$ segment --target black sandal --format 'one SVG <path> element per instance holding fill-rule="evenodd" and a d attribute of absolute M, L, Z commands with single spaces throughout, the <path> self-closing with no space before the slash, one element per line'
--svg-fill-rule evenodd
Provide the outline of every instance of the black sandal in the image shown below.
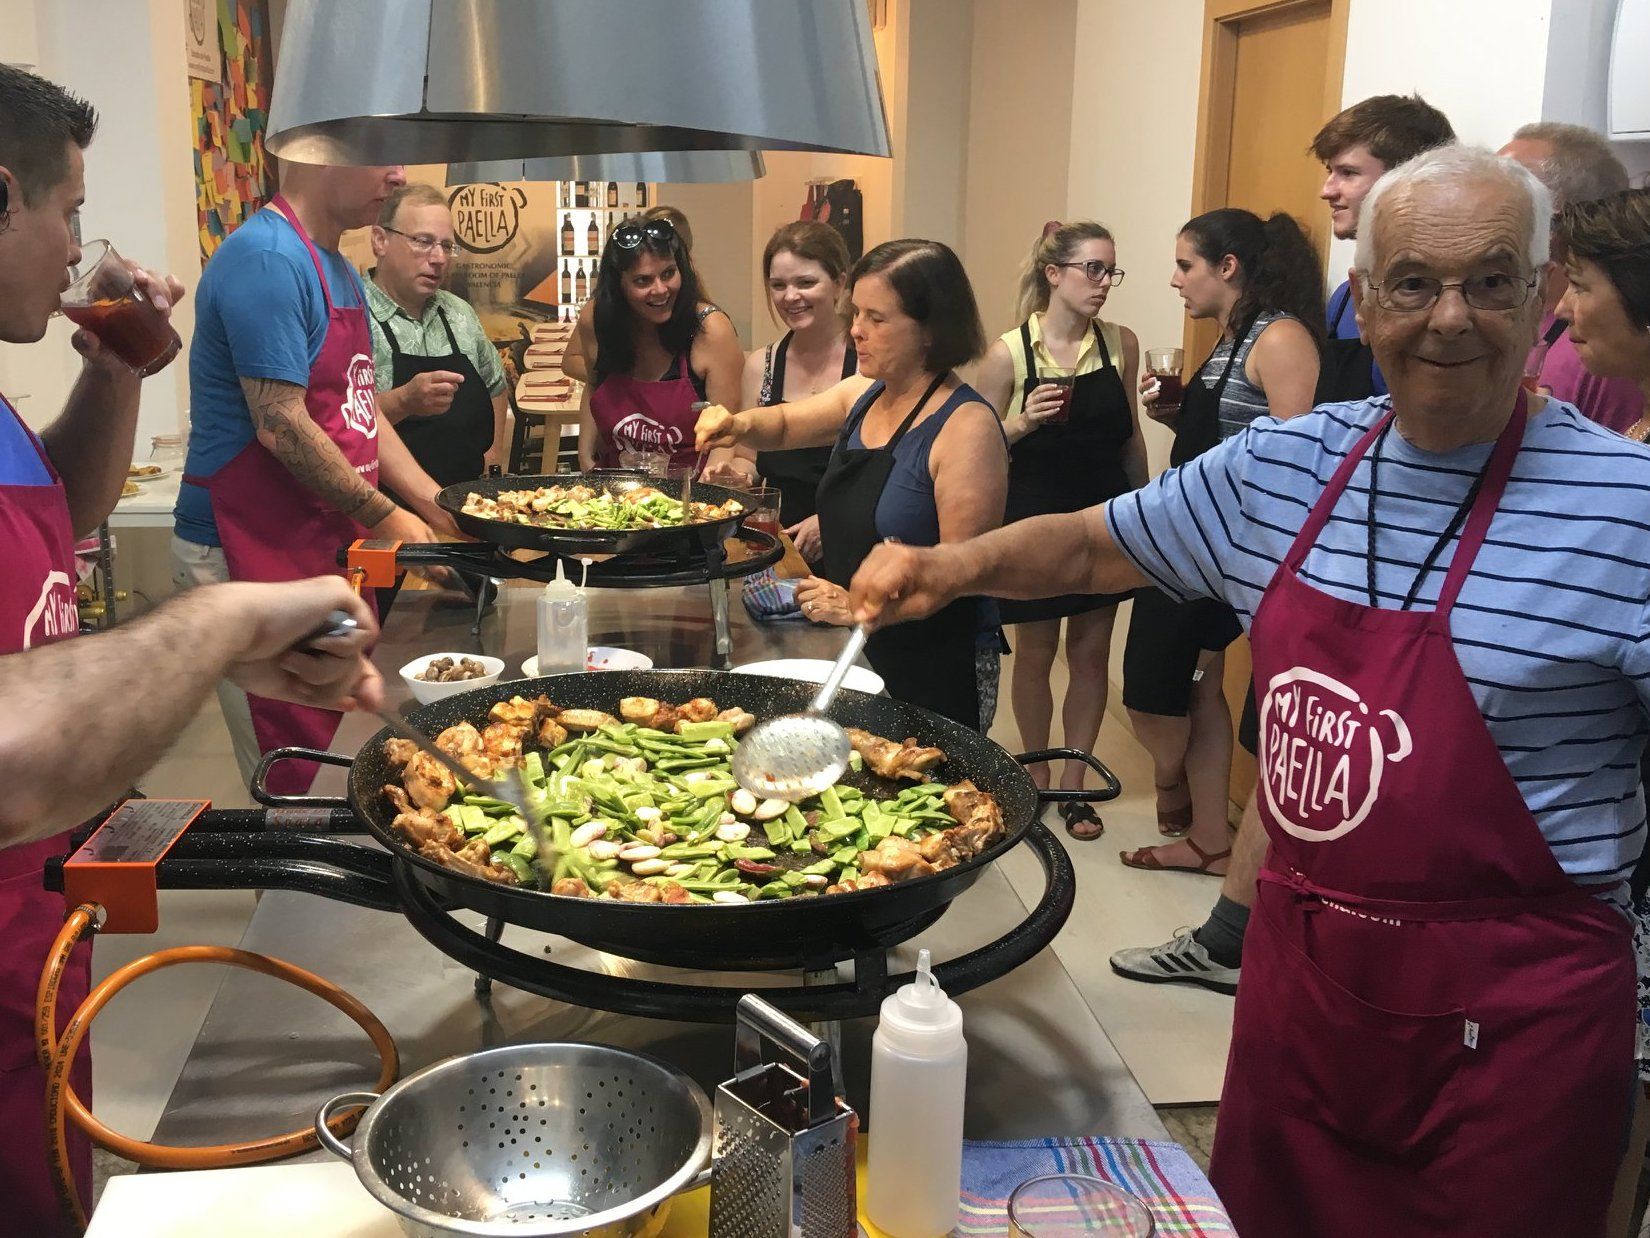
<path fill-rule="evenodd" d="M 1060 804 L 1058 812 L 1064 820 L 1066 833 L 1076 841 L 1091 842 L 1100 838 L 1104 831 L 1104 823 L 1088 802 L 1073 801 Z"/>

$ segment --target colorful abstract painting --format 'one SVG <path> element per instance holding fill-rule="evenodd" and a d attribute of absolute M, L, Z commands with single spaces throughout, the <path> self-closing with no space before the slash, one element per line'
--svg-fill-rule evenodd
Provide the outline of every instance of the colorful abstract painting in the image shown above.
<path fill-rule="evenodd" d="M 192 114 L 195 127 L 195 167 L 201 252 L 203 265 L 224 238 L 267 201 L 272 180 L 264 145 L 272 77 L 267 0 L 191 0 L 215 8 L 223 65 L 221 80 L 216 83 L 191 78 Z"/>

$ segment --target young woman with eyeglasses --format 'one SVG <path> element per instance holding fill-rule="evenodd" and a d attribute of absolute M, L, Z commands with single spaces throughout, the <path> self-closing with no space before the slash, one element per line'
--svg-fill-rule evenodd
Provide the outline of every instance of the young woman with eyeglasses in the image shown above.
<path fill-rule="evenodd" d="M 1131 329 L 1098 318 L 1111 289 L 1123 280 L 1111 232 L 1093 221 L 1050 222 L 1036 241 L 1020 283 L 1019 326 L 992 343 L 981 367 L 979 389 L 1000 413 L 1011 448 L 1005 523 L 1038 515 L 1076 511 L 1101 503 L 1146 482 L 1146 458 L 1134 398 L 1140 344 Z M 1072 595 L 1036 601 L 999 601 L 1003 623 L 1014 625 L 1011 700 L 1022 743 L 1033 750 L 1048 747 L 1054 706 L 1050 678 L 1064 623 L 1070 680 L 1061 711 L 1065 746 L 1092 752 L 1106 705 L 1112 632 L 1119 595 Z M 1089 805 L 1071 804 L 1060 807 L 1069 835 L 1084 842 L 1099 837 L 1104 825 Z M 1061 785 L 1080 789 L 1085 767 L 1068 761 Z M 1041 786 L 1048 782 L 1047 768 L 1033 765 L 1031 773 Z"/>
<path fill-rule="evenodd" d="M 695 402 L 738 402 L 744 355 L 728 316 L 701 298 L 697 275 L 678 232 L 668 219 L 637 217 L 616 226 L 602 252 L 593 297 L 594 350 L 581 410 L 579 456 L 582 469 L 618 466 L 621 452 L 665 452 L 672 470 L 720 462 L 722 453 L 706 461 L 694 451 Z M 750 477 L 755 468 L 744 452 Z"/>
<path fill-rule="evenodd" d="M 1175 428 L 1171 464 L 1178 466 L 1243 430 L 1258 416 L 1286 419 L 1311 410 L 1319 371 L 1321 331 L 1325 322 L 1322 267 L 1304 232 L 1290 215 L 1278 213 L 1265 220 L 1241 208 L 1222 208 L 1191 219 L 1178 234 L 1172 287 L 1180 294 L 1190 318 L 1216 320 L 1222 327 L 1220 341 L 1186 387 L 1178 408 L 1164 407 L 1155 377 L 1140 384 L 1148 415 Z M 1223 692 L 1224 650 L 1242 630 L 1234 612 L 1223 603 L 1202 599 L 1180 604 L 1159 590 L 1143 590 L 1134 602 L 1124 656 L 1124 700 L 1137 736 L 1153 758 L 1160 832 L 1186 835 L 1173 842 L 1120 854 L 1123 864 L 1152 871 L 1173 870 L 1224 876 L 1230 857 L 1227 811 L 1233 743 L 1231 717 Z M 1252 706 L 1245 716 L 1244 743 L 1253 751 Z"/>

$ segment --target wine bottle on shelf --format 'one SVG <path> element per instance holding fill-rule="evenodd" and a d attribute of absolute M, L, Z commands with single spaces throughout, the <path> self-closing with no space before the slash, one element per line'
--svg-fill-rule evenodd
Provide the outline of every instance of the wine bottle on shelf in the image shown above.
<path fill-rule="evenodd" d="M 575 206 L 579 208 L 585 208 L 589 206 L 588 195 L 588 182 L 582 181 L 574 181 L 574 190 Z"/>
<path fill-rule="evenodd" d="M 587 299 L 588 293 L 588 280 L 585 262 L 581 259 L 578 264 L 574 279 L 574 299 L 576 303 L 581 303 Z"/>
<path fill-rule="evenodd" d="M 617 209 L 619 205 L 618 188 L 617 182 L 609 182 L 607 190 L 607 205 L 609 209 Z"/>
<path fill-rule="evenodd" d="M 600 234 L 595 213 L 592 212 L 587 232 L 588 252 L 593 256 L 599 255 L 600 247 Z"/>
<path fill-rule="evenodd" d="M 568 259 L 564 258 L 558 290 L 558 302 L 571 300 L 573 281 Z"/>
<path fill-rule="evenodd" d="M 560 252 L 564 255 L 570 255 L 574 253 L 575 233 L 570 214 L 565 216 L 560 233 Z"/>
<path fill-rule="evenodd" d="M 646 184 L 642 182 L 636 182 L 636 200 L 635 204 L 637 208 L 644 208 L 648 205 L 647 198 Z"/>

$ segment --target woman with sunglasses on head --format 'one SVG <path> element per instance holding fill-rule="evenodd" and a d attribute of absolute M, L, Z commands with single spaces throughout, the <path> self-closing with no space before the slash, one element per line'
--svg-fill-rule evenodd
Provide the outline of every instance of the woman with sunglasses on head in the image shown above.
<path fill-rule="evenodd" d="M 939 242 L 910 239 L 879 244 L 855 265 L 847 282 L 853 308 L 851 333 L 861 372 L 817 394 L 739 413 L 709 408 L 698 419 L 697 447 L 767 451 L 835 444 L 817 495 L 823 562 L 822 576 L 800 582 L 796 595 L 806 617 L 816 622 L 849 625 L 846 586 L 872 547 L 885 539 L 924 546 L 966 539 L 1000 525 L 1007 482 L 1007 446 L 991 405 L 953 372 L 985 351 L 984 333 L 971 285 L 954 251 Z M 995 604 L 988 598 L 959 598 L 928 618 L 877 630 L 867 642 L 866 657 L 893 695 L 985 732 L 994 712 L 1001 643 Z"/>
<path fill-rule="evenodd" d="M 1098 319 L 1110 290 L 1123 279 L 1111 232 L 1093 221 L 1049 222 L 1034 245 L 1020 284 L 1019 325 L 991 345 L 980 371 L 980 390 L 1000 411 L 1011 451 L 1005 523 L 1036 515 L 1076 511 L 1099 504 L 1146 482 L 1146 458 L 1134 401 L 1140 347 L 1132 330 Z M 1015 625 L 1011 699 L 1022 742 L 1031 750 L 1048 747 L 1053 711 L 1050 677 L 1064 622 L 1070 679 L 1062 711 L 1065 746 L 1092 752 L 1106 705 L 1112 632 L 1117 603 L 1127 595 L 1071 595 L 1047 600 L 998 602 L 1003 623 Z M 1067 804 L 1060 807 L 1069 835 L 1084 842 L 1099 837 L 1104 825 L 1088 804 Z M 1062 786 L 1081 788 L 1084 766 L 1068 761 Z M 1046 786 L 1047 769 L 1033 766 L 1033 779 Z"/>
<path fill-rule="evenodd" d="M 840 232 L 815 220 L 783 224 L 770 238 L 762 259 L 772 316 L 786 328 L 782 339 L 748 355 L 742 393 L 744 407 L 767 407 L 815 394 L 858 372 L 857 355 L 849 335 L 845 295 L 851 259 Z M 821 552 L 815 494 L 832 452 L 829 445 L 758 453 L 756 461 L 757 474 L 780 492 L 780 516 L 801 555 L 811 562 L 818 561 Z"/>
<path fill-rule="evenodd" d="M 595 300 L 592 296 L 580 308 L 561 363 L 562 374 L 581 383 L 588 383 L 590 379 L 590 356 L 595 352 L 594 319 Z M 693 236 L 690 224 L 684 213 L 673 206 L 661 204 L 642 211 L 639 218 L 645 223 L 661 219 L 668 221 L 675 230 L 682 243 L 687 264 L 692 265 Z M 708 301 L 710 296 L 704 281 L 695 268 L 700 297 Z"/>
<path fill-rule="evenodd" d="M 1155 377 L 1140 384 L 1148 414 L 1175 429 L 1171 465 L 1179 466 L 1242 431 L 1258 416 L 1289 418 L 1311 410 L 1318 375 L 1324 307 L 1322 267 L 1303 230 L 1290 215 L 1278 213 L 1265 220 L 1241 208 L 1222 208 L 1193 218 L 1179 231 L 1172 286 L 1180 295 L 1191 318 L 1216 320 L 1222 328 L 1220 341 L 1186 387 L 1179 407 L 1165 407 Z M 1173 842 L 1119 854 L 1124 865 L 1155 871 L 1170 870 L 1224 876 L 1231 856 L 1227 809 L 1232 751 L 1231 715 L 1223 693 L 1223 651 L 1242 631 L 1235 613 L 1223 603 L 1207 599 L 1179 603 L 1157 589 L 1136 594 L 1124 657 L 1124 697 L 1136 734 L 1153 758 L 1161 833 L 1186 835 Z"/>
<path fill-rule="evenodd" d="M 701 463 L 692 443 L 696 403 L 737 401 L 744 356 L 730 321 L 717 307 L 701 299 L 697 275 L 679 233 L 667 219 L 632 218 L 614 228 L 600 259 L 592 303 L 595 346 L 581 409 L 579 455 L 581 469 L 619 466 L 622 451 L 667 452 L 671 469 L 693 468 Z M 742 466 L 754 478 L 754 465 L 746 459 Z"/>

